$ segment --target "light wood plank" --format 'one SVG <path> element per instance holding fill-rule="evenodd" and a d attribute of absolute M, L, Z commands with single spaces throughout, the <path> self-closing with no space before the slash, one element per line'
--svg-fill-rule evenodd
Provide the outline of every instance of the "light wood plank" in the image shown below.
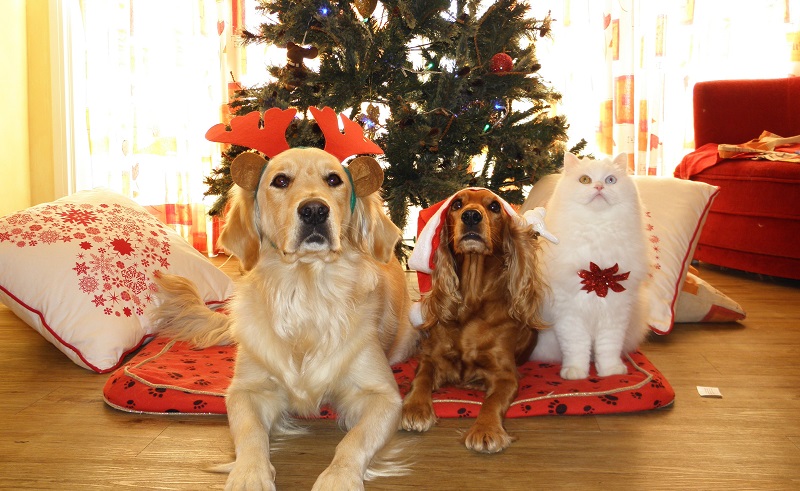
<path fill-rule="evenodd" d="M 502 455 L 479 455 L 465 450 L 459 442 L 459 432 L 469 427 L 472 420 L 444 419 L 426 435 L 399 434 L 414 465 L 409 476 L 382 478 L 366 484 L 367 490 L 600 489 L 800 489 L 800 362 L 800 282 L 772 279 L 700 265 L 700 276 L 739 302 L 749 314 L 740 324 L 678 324 L 670 335 L 651 337 L 642 349 L 677 392 L 676 402 L 672 408 L 636 414 L 510 419 L 506 428 L 519 439 Z M 94 374 L 78 367 L 5 308 L 0 305 L 0 489 L 77 490 L 133 489 L 195 490 L 223 488 L 225 476 L 203 470 L 232 459 L 233 451 L 225 416 L 145 416 L 116 411 L 103 404 L 102 388 L 108 376 Z M 332 421 L 307 421 L 308 434 L 282 441 L 273 455 L 279 490 L 309 489 L 330 460 L 343 432 Z M 697 394 L 696 385 L 720 387 L 723 399 L 703 399 Z M 212 259 L 233 277 L 239 276 L 236 260 Z M 417 295 L 414 273 L 407 274 L 412 295 Z"/>

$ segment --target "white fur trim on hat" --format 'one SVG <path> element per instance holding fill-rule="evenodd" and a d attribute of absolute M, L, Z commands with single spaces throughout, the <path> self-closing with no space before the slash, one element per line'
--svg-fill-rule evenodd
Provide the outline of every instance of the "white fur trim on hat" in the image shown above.
<path fill-rule="evenodd" d="M 409 319 L 413 327 L 417 328 L 424 323 L 424 316 L 422 312 L 421 305 L 421 301 L 413 302 L 409 312 Z"/>
<path fill-rule="evenodd" d="M 441 206 L 425 225 L 419 235 L 413 251 L 408 260 L 408 266 L 417 271 L 430 274 L 433 270 L 434 239 L 438 238 L 441 232 L 444 222 L 443 218 L 449 209 L 454 194 L 445 200 Z M 519 215 L 511 205 L 494 193 L 494 194 L 505 210 L 511 217 L 519 217 Z M 472 187 L 466 189 L 473 190 L 487 190 L 484 188 Z"/>

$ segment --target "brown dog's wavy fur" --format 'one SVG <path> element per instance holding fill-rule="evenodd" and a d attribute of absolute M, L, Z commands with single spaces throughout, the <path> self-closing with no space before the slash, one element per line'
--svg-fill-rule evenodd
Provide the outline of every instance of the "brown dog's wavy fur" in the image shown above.
<path fill-rule="evenodd" d="M 495 195 L 487 190 L 463 190 L 455 196 L 445 218 L 434 260 L 431 291 L 422 299 L 423 325 L 419 327 L 424 333 L 418 370 L 410 392 L 405 398 L 402 425 L 407 430 L 427 431 L 435 422 L 431 398 L 432 391 L 446 383 L 486 389 L 486 398 L 476 422 L 464 436 L 466 447 L 482 452 L 497 452 L 507 447 L 511 441 L 502 424 L 502 420 L 518 389 L 517 364 L 526 361 L 535 344 L 538 329 L 543 326 L 538 312 L 544 287 L 537 262 L 538 241 L 533 231 L 516 216 L 512 217 L 500 206 Z M 477 225 L 462 219 L 462 213 L 480 213 L 481 219 Z"/>

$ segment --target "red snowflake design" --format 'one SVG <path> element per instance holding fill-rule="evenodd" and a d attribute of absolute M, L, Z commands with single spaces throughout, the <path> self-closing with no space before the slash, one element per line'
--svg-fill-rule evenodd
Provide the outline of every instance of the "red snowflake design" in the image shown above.
<path fill-rule="evenodd" d="M 619 282 L 628 279 L 630 272 L 618 274 L 619 268 L 618 264 L 606 269 L 602 269 L 594 263 L 590 262 L 590 270 L 582 270 L 578 272 L 578 276 L 582 278 L 581 282 L 584 286 L 580 289 L 588 291 L 587 293 L 595 292 L 598 297 L 606 297 L 608 293 L 609 289 L 614 292 L 619 293 L 626 290 Z"/>
<path fill-rule="evenodd" d="M 98 284 L 97 279 L 92 276 L 83 276 L 79 282 L 79 286 L 80 290 L 87 294 L 91 294 L 97 290 Z"/>
<path fill-rule="evenodd" d="M 77 209 L 72 209 L 65 212 L 59 213 L 65 223 L 79 224 L 80 225 L 86 226 L 93 222 L 97 221 L 97 216 L 93 212 Z"/>
<path fill-rule="evenodd" d="M 648 275 L 652 278 L 654 273 L 661 270 L 662 268 L 660 260 L 661 245 L 660 247 L 661 240 L 657 233 L 656 227 L 650 222 L 652 218 L 652 213 L 646 210 L 645 215 L 649 221 L 646 223 L 645 229 L 648 234 L 648 241 L 650 242 L 653 253 L 652 254 L 653 263 L 651 266 L 651 271 Z"/>
<path fill-rule="evenodd" d="M 75 260 L 66 266 L 75 272 L 75 289 L 87 295 L 86 301 L 106 315 L 124 318 L 143 314 L 146 306 L 153 301 L 152 291 L 156 288 L 152 282 L 154 270 L 169 270 L 170 247 L 167 229 L 148 213 L 118 204 L 56 203 L 39 206 L 33 209 L 0 218 L 0 244 L 7 242 L 11 247 L 26 248 L 56 246 L 73 252 Z"/>
<path fill-rule="evenodd" d="M 133 248 L 130 243 L 126 240 L 117 238 L 111 242 L 113 249 L 123 255 L 129 255 L 133 252 Z"/>
<path fill-rule="evenodd" d="M 55 243 L 60 239 L 60 235 L 58 231 L 51 229 L 49 229 L 44 231 L 39 235 L 39 239 L 43 242 L 47 244 L 51 244 Z"/>

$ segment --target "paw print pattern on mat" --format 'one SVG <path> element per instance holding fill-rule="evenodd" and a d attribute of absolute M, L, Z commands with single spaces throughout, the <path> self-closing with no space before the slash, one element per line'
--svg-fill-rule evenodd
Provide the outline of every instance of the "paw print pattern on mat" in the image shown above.
<path fill-rule="evenodd" d="M 561 403 L 558 399 L 551 401 L 548 405 L 548 414 L 556 414 L 561 415 L 566 413 L 568 409 L 568 405 Z"/>
<path fill-rule="evenodd" d="M 104 389 L 104 395 L 109 404 L 119 409 L 135 412 L 164 414 L 178 412 L 182 413 L 225 414 L 224 394 L 232 378 L 236 346 L 218 346 L 199 351 L 186 344 L 159 337 L 143 347 L 126 365 L 110 376 Z M 594 369 L 587 380 L 569 381 L 560 378 L 560 366 L 556 364 L 529 362 L 520 367 L 520 387 L 518 397 L 506 413 L 507 418 L 539 416 L 584 416 L 659 409 L 672 404 L 675 395 L 665 378 L 641 353 L 632 353 L 626 361 L 630 371 L 624 376 L 598 377 Z M 466 389 L 444 387 L 433 394 L 434 410 L 438 418 L 474 418 L 479 412 L 485 393 L 474 388 Z M 391 367 L 402 396 L 409 390 L 416 368 L 416 359 Z M 319 414 L 319 418 L 336 419 L 336 413 L 326 406 Z"/>

